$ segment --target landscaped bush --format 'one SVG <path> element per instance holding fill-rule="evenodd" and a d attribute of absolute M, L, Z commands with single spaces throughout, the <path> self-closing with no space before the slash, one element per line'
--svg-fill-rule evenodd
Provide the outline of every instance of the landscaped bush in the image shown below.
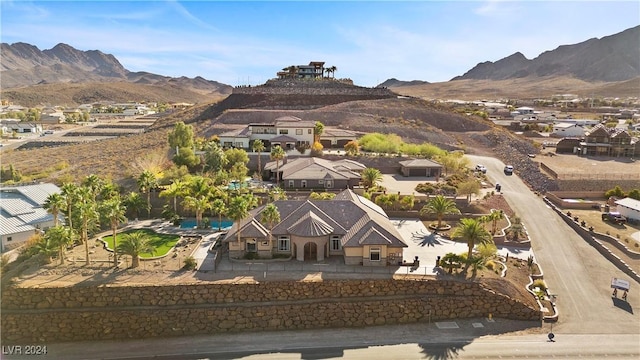
<path fill-rule="evenodd" d="M 197 264 L 197 263 L 194 257 L 192 256 L 190 256 L 184 259 L 184 268 L 188 270 L 193 270 L 196 268 Z"/>
<path fill-rule="evenodd" d="M 533 288 L 537 287 L 544 291 L 545 290 L 547 289 L 546 285 L 543 279 L 538 279 L 534 281 L 532 285 Z"/>
<path fill-rule="evenodd" d="M 487 269 L 492 271 L 496 269 L 496 263 L 492 260 L 488 260 L 487 262 L 486 260 L 485 266 Z"/>

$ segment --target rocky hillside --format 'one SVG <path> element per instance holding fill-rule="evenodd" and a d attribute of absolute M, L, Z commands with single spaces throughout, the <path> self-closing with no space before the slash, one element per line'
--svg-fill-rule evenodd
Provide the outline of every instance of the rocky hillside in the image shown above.
<path fill-rule="evenodd" d="M 595 38 L 573 45 L 564 45 L 550 51 L 545 52 L 531 60 L 527 59 L 519 52 L 495 62 L 488 61 L 479 64 L 461 76 L 456 77 L 451 80 L 484 79 L 497 80 L 512 79 L 528 77 L 569 76 L 591 82 L 612 82 L 629 80 L 640 76 L 640 25 L 619 33 L 599 39 Z"/>
<path fill-rule="evenodd" d="M 43 84 L 20 88 L 7 89 L 2 91 L 2 99 L 28 107 L 35 107 L 49 105 L 57 105 L 71 107 L 83 104 L 102 101 L 127 102 L 131 101 L 169 103 L 176 102 L 199 103 L 210 103 L 227 96 L 216 92 L 204 92 L 177 84 L 166 84 L 162 85 L 134 83 L 124 81 L 114 82 L 67 83 Z"/>
<path fill-rule="evenodd" d="M 187 77 L 173 78 L 145 72 L 131 72 L 124 68 L 114 56 L 97 50 L 82 51 L 65 44 L 58 44 L 54 48 L 40 51 L 36 46 L 24 43 L 17 43 L 11 44 L 1 43 L 0 48 L 2 55 L 0 63 L 2 89 L 6 89 L 29 86 L 39 84 L 105 82 L 128 82 L 147 85 L 182 87 L 186 90 L 211 94 L 228 94 L 232 91 L 230 86 L 198 77 L 192 79 Z"/>

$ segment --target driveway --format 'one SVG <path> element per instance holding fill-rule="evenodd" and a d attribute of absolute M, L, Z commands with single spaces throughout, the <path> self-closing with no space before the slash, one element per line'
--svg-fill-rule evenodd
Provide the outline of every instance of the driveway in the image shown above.
<path fill-rule="evenodd" d="M 402 195 L 407 195 L 416 194 L 415 187 L 419 184 L 427 182 L 435 182 L 435 178 L 431 177 L 405 177 L 399 174 L 382 174 L 382 180 L 381 185 L 385 187 L 389 193 L 398 193 L 398 192 Z"/>
<path fill-rule="evenodd" d="M 521 217 L 531 238 L 532 248 L 544 273 L 544 279 L 552 293 L 557 295 L 557 305 L 559 309 L 559 323 L 553 328 L 557 333 L 640 334 L 640 296 L 637 289 L 637 283 L 633 282 L 628 297 L 628 302 L 624 302 L 617 298 L 612 298 L 611 279 L 616 278 L 632 280 L 627 276 L 572 230 L 540 197 L 533 194 L 517 175 L 507 176 L 502 172 L 504 164 L 495 158 L 467 155 L 472 163 L 481 163 L 488 167 L 487 175 L 492 182 L 501 184 L 504 197 L 516 214 Z"/>
<path fill-rule="evenodd" d="M 404 258 L 407 262 L 412 262 L 416 255 L 420 261 L 420 267 L 414 270 L 414 273 L 421 274 L 435 274 L 435 264 L 437 256 L 441 257 L 450 252 L 458 254 L 467 253 L 468 249 L 466 243 L 455 242 L 441 237 L 432 233 L 424 226 L 423 222 L 417 219 L 391 219 L 391 221 L 401 234 L 408 246 L 403 252 Z M 513 257 L 526 259 L 534 253 L 530 250 L 519 248 L 504 247 L 500 246 L 497 253 L 503 256 L 509 254 L 509 257 Z M 407 273 L 409 268 L 407 267 L 402 267 L 395 273 Z"/>

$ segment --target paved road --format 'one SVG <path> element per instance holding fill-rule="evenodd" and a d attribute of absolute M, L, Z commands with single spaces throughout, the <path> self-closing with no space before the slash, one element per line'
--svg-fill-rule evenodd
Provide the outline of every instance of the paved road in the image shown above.
<path fill-rule="evenodd" d="M 472 163 L 481 163 L 488 167 L 487 175 L 489 179 L 502 185 L 502 191 L 507 201 L 517 215 L 521 217 L 532 239 L 532 249 L 544 273 L 544 278 L 552 293 L 557 295 L 560 319 L 555 331 L 576 334 L 640 334 L 640 297 L 637 283 L 632 283 L 627 302 L 611 298 L 612 292 L 610 288 L 611 278 L 616 277 L 631 280 L 578 235 L 537 196 L 531 192 L 517 175 L 508 176 L 503 173 L 504 164 L 497 159 L 468 155 Z"/>
<path fill-rule="evenodd" d="M 631 334 L 606 336 L 594 335 L 572 335 L 556 333 L 555 342 L 548 341 L 547 334 L 551 329 L 547 326 L 539 333 L 514 335 L 495 335 L 500 333 L 518 331 L 538 326 L 538 322 L 522 322 L 497 319 L 493 322 L 483 319 L 468 319 L 454 322 L 411 324 L 396 326 L 377 326 L 358 329 L 330 329 L 228 334 L 221 334 L 214 336 L 196 336 L 176 338 L 49 344 L 47 358 L 71 360 L 78 359 L 248 359 L 324 359 L 337 358 L 360 359 L 481 359 L 530 358 L 546 359 L 558 357 L 566 359 L 588 358 L 597 359 L 636 359 L 640 354 L 640 336 Z M 24 359 L 29 357 L 5 355 L 2 359 Z"/>

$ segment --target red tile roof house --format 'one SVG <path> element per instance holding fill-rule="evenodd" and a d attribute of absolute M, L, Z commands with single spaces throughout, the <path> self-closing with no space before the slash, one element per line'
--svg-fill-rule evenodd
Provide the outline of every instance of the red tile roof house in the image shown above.
<path fill-rule="evenodd" d="M 333 200 L 279 200 L 273 202 L 280 214 L 281 221 L 273 227 L 271 240 L 267 226 L 261 222 L 261 213 L 266 205 L 252 210 L 248 218 L 234 224 L 223 240 L 229 247 L 229 257 L 239 259 L 244 257 L 249 253 L 255 253 L 261 258 L 272 258 L 276 255 L 289 256 L 299 261 L 323 261 L 326 257 L 337 256 L 343 257 L 345 265 L 381 266 L 396 265 L 402 261 L 403 250 L 407 245 L 398 231 L 393 225 L 383 210 L 372 202 L 347 189 L 336 195 Z M 236 237 L 240 228 L 240 240 Z"/>

